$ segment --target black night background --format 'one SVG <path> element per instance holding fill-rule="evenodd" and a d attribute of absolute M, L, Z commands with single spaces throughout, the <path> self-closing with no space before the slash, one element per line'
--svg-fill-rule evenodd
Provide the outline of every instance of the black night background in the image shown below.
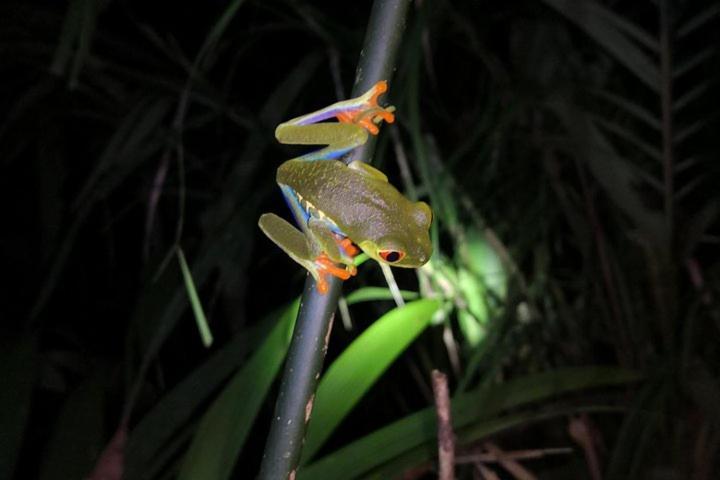
<path fill-rule="evenodd" d="M 370 259 L 344 284 L 296 477 L 302 479 L 714 479 L 720 469 L 720 231 L 720 108 L 720 2 L 709 0 L 522 0 L 515 1 L 375 0 L 378 5 L 407 2 L 407 14 L 389 90 L 380 103 L 395 105 L 396 123 L 382 126 L 372 161 L 406 197 L 432 205 L 433 258 L 419 270 L 394 268 L 392 280 Z M 274 178 L 277 166 L 309 149 L 279 144 L 273 134 L 278 123 L 351 97 L 373 1 L 231 0 L 189 2 L 117 0 L 5 1 L 0 11 L 0 251 L 0 479 L 254 479 L 260 471 L 305 271 L 262 234 L 257 221 L 264 211 L 292 218 Z M 433 369 L 447 375 L 452 415 L 452 474 L 439 456 L 436 414 L 443 409 L 433 391 Z"/>

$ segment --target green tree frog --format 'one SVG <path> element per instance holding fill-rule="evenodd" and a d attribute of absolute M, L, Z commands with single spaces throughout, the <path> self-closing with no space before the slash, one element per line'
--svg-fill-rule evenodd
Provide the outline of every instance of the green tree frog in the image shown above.
<path fill-rule="evenodd" d="M 366 142 L 369 134 L 376 135 L 383 120 L 389 123 L 394 121 L 394 107 L 380 107 L 376 99 L 387 90 L 387 82 L 380 81 L 364 94 L 356 98 L 336 103 L 315 112 L 284 122 L 277 127 L 275 135 L 282 144 L 328 145 L 321 149 L 284 162 L 278 169 L 276 179 L 303 232 L 275 214 L 262 214 L 258 224 L 265 234 L 294 260 L 308 270 L 315 278 L 319 292 L 326 293 L 328 289 L 327 276 L 331 275 L 345 280 L 357 273 L 352 259 L 361 251 L 376 260 L 394 266 L 413 268 L 421 266 L 429 260 L 432 249 L 429 235 L 432 213 L 427 203 L 410 201 L 390 184 L 382 172 L 363 162 L 354 161 L 347 165 L 341 160 L 342 156 Z M 339 122 L 321 122 L 336 117 Z"/>

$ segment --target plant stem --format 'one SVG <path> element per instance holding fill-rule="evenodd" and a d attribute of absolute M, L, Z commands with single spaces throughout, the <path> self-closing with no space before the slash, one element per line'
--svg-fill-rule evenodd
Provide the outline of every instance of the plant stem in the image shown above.
<path fill-rule="evenodd" d="M 326 294 L 319 294 L 312 276 L 308 275 L 305 284 L 303 296 L 281 383 L 269 434 L 260 469 L 259 480 L 273 480 L 294 478 L 301 452 L 305 433 L 312 409 L 315 391 L 322 368 L 342 283 L 338 278 L 328 278 L 329 289 Z M 403 31 L 410 0 L 376 0 L 372 8 L 364 45 L 360 55 L 352 96 L 358 96 L 379 80 L 390 80 Z M 351 158 L 367 162 L 371 159 L 375 145 L 374 138 L 353 152 Z"/>

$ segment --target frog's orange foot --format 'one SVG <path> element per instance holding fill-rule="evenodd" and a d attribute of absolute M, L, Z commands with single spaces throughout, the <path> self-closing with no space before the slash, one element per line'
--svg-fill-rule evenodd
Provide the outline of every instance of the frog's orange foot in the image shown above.
<path fill-rule="evenodd" d="M 326 276 L 331 275 L 344 281 L 355 275 L 357 271 L 356 267 L 354 265 L 350 265 L 346 268 L 339 267 L 323 252 L 315 259 L 315 263 L 318 268 L 318 274 L 317 285 L 318 291 L 322 294 L 327 293 L 329 287 Z"/>
<path fill-rule="evenodd" d="M 336 116 L 340 122 L 357 124 L 364 128 L 373 135 L 377 135 L 379 131 L 378 125 L 383 121 L 390 123 L 394 122 L 394 106 L 382 107 L 378 105 L 378 97 L 387 91 L 387 82 L 384 80 L 378 82 L 367 92 L 360 99 L 360 106 L 355 109 L 339 112 Z"/>
<path fill-rule="evenodd" d="M 355 116 L 353 122 L 363 127 L 370 133 L 374 135 L 378 134 L 379 130 L 378 126 L 383 120 L 388 123 L 393 123 L 395 118 L 393 112 L 395 107 L 389 107 L 386 109 L 379 107 L 374 107 L 369 109 L 362 111 Z"/>

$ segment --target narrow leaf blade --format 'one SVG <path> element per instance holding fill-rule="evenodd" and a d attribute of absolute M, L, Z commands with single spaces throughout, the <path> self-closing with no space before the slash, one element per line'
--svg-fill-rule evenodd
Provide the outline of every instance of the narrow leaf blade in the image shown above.
<path fill-rule="evenodd" d="M 207 322 L 193 279 L 184 254 L 182 249 L 178 248 L 176 251 L 187 293 L 203 344 L 207 348 L 211 346 L 213 342 L 213 337 Z"/>
<path fill-rule="evenodd" d="M 228 384 L 203 417 L 191 444 L 185 456 L 178 476 L 178 480 L 224 480 L 230 478 L 233 468 L 264 399 L 284 360 L 290 340 L 299 304 L 297 300 L 283 313 L 277 325 L 258 349 Z"/>
<path fill-rule="evenodd" d="M 305 460 L 311 458 L 340 423 L 382 374 L 407 347 L 430 323 L 440 304 L 437 300 L 422 299 L 392 310 L 379 319 L 352 343 L 328 369 L 321 381 L 317 391 L 313 413 L 307 432 L 303 456 Z"/>

